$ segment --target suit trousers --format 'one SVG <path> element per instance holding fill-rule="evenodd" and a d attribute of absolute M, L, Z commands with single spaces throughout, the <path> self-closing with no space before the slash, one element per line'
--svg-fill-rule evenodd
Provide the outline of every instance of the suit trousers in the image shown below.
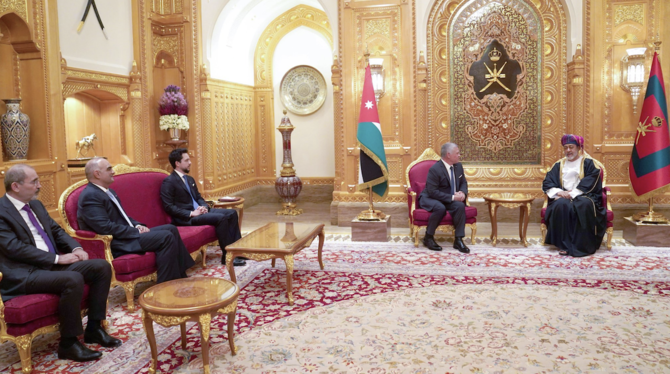
<path fill-rule="evenodd" d="M 157 283 L 161 283 L 167 281 L 186 277 L 186 270 L 193 266 L 195 263 L 185 246 L 181 238 L 177 227 L 170 224 L 152 227 L 149 232 L 140 234 L 139 239 L 142 250 L 148 252 L 154 252 L 156 256 L 157 276 Z"/>
<path fill-rule="evenodd" d="M 422 208 L 431 212 L 426 230 L 426 234 L 433 235 L 442 219 L 444 218 L 447 211 L 451 215 L 455 230 L 455 237 L 465 237 L 465 227 L 466 219 L 464 202 L 456 201 L 445 203 L 426 196 L 422 196 L 419 201 L 421 208 Z"/>
<path fill-rule="evenodd" d="M 225 247 L 233 243 L 241 238 L 237 211 L 233 209 L 211 209 L 210 212 L 191 218 L 190 222 L 192 226 L 210 225 L 214 226 L 219 244 L 223 252 L 222 263 L 225 263 L 226 252 Z"/>
<path fill-rule="evenodd" d="M 89 284 L 88 303 L 89 307 L 88 314 L 89 320 L 96 320 L 100 321 L 106 319 L 107 299 L 109 292 L 112 272 L 109 264 L 104 259 L 93 259 L 66 265 L 54 265 L 51 270 L 34 270 L 28 277 L 26 284 L 26 294 L 33 294 L 45 293 L 59 295 L 59 317 L 61 338 L 77 337 L 83 333 L 80 308 L 84 291 L 84 285 Z"/>

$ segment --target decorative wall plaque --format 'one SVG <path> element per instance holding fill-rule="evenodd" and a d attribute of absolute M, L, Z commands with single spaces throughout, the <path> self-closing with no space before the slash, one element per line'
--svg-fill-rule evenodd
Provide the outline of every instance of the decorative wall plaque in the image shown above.
<path fill-rule="evenodd" d="M 290 112 L 300 115 L 308 115 L 315 112 L 322 106 L 325 101 L 326 95 L 326 83 L 324 78 L 319 71 L 310 66 L 304 65 L 300 65 L 289 70 L 282 79 L 280 86 L 280 97 L 283 104 Z"/>

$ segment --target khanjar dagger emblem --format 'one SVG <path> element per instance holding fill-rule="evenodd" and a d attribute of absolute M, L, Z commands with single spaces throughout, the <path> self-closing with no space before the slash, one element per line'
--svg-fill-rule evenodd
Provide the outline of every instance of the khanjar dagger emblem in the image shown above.
<path fill-rule="evenodd" d="M 498 94 L 503 95 L 510 99 L 515 95 L 517 84 L 517 76 L 522 73 L 520 63 L 510 58 L 504 46 L 495 39 L 485 48 L 480 59 L 471 65 L 468 74 L 473 77 L 474 88 L 477 98 L 482 99 L 485 95 Z"/>

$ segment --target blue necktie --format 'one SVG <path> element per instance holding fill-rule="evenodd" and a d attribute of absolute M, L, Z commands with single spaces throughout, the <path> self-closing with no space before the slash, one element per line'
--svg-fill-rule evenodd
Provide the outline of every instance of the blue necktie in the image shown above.
<path fill-rule="evenodd" d="M 450 180 L 452 196 L 453 195 L 454 195 L 456 191 L 455 188 L 455 183 L 454 170 L 454 166 L 452 165 L 450 169 L 451 175 L 450 174 L 451 182 Z"/>
<path fill-rule="evenodd" d="M 45 242 L 50 252 L 55 254 L 56 252 L 50 239 L 47 234 L 37 220 L 30 208 L 28 204 L 23 206 L 22 210 L 26 211 L 31 222 Z"/>
<path fill-rule="evenodd" d="M 186 184 L 186 186 L 187 190 L 192 199 L 192 202 L 194 210 L 197 210 L 199 207 L 199 205 L 194 198 L 193 194 L 187 180 L 186 175 L 181 176 Z"/>

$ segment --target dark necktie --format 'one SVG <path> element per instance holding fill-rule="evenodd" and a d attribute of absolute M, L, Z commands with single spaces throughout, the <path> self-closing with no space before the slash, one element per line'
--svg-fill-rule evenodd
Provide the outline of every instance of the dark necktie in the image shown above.
<path fill-rule="evenodd" d="M 47 234 L 42 227 L 38 222 L 35 216 L 30 208 L 28 204 L 23 206 L 22 210 L 26 211 L 31 222 L 45 242 L 48 248 L 50 253 L 57 254 L 50 239 Z"/>
<path fill-rule="evenodd" d="M 194 210 L 197 210 L 199 207 L 199 205 L 194 198 L 193 194 L 189 185 L 186 175 L 183 175 L 182 177 L 186 185 L 187 190 L 189 193 L 189 194 L 191 197 Z"/>
<path fill-rule="evenodd" d="M 129 226 L 134 227 L 132 223 L 128 217 L 118 201 L 115 197 L 113 193 L 108 189 L 106 193 L 114 203 L 122 214 Z"/>
<path fill-rule="evenodd" d="M 454 170 L 454 166 L 452 165 L 450 169 L 450 179 L 451 189 L 452 195 L 454 195 L 456 191 L 455 184 Z"/>

